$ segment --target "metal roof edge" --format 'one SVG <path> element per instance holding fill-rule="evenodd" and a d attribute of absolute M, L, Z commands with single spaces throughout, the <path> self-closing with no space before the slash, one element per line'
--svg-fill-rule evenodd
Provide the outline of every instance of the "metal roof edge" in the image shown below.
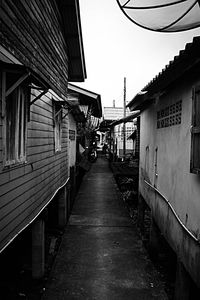
<path fill-rule="evenodd" d="M 98 117 L 102 117 L 102 110 L 101 99 L 101 95 L 90 91 L 78 86 L 74 85 L 70 83 L 68 83 L 68 90 L 70 90 L 74 92 L 78 93 L 90 98 L 97 103 L 96 104 L 95 110 L 93 116 Z M 95 104 L 94 102 L 93 104 Z"/>
<path fill-rule="evenodd" d="M 83 94 L 86 96 L 96 99 L 97 99 L 98 96 L 101 96 L 99 94 L 92 92 L 76 85 L 72 84 L 69 81 L 68 84 L 68 89 L 69 89 L 75 92 Z"/>
<path fill-rule="evenodd" d="M 122 123 L 126 123 L 134 119 L 138 116 L 140 115 L 140 111 L 138 110 L 136 111 L 130 115 L 115 121 L 110 124 L 109 126 L 112 127 Z"/>
<path fill-rule="evenodd" d="M 185 74 L 185 72 L 191 70 L 195 65 L 200 64 L 200 36 L 196 36 L 191 43 L 187 43 L 184 50 L 179 50 L 179 55 L 175 56 L 173 60 L 168 63 L 163 70 L 157 74 L 140 92 L 136 94 L 132 100 L 128 103 L 126 107 L 128 107 L 132 110 L 139 108 L 147 99 L 149 95 L 150 97 L 155 93 L 160 91 L 171 84 Z M 172 77 L 172 72 L 176 71 L 174 75 Z"/>

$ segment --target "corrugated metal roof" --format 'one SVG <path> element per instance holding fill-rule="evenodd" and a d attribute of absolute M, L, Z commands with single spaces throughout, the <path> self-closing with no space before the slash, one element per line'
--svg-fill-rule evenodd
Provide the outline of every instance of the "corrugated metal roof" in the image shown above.
<path fill-rule="evenodd" d="M 200 65 L 200 36 L 198 36 L 193 38 L 193 42 L 187 43 L 185 49 L 180 51 L 179 55 L 175 56 L 173 60 L 168 63 L 157 76 L 156 76 L 143 88 L 141 92 L 136 94 L 132 100 L 128 103 L 127 107 L 132 107 L 134 103 L 139 100 L 142 101 L 149 96 L 150 96 L 157 92 L 161 91 L 174 82 L 193 68 L 198 65 Z M 135 105 L 133 109 L 136 109 Z"/>
<path fill-rule="evenodd" d="M 174 59 L 167 64 L 158 75 L 153 78 L 142 90 L 142 91 L 146 91 L 163 76 L 166 75 L 170 71 L 181 63 L 184 61 L 182 60 L 187 60 L 189 66 L 192 58 L 194 60 L 195 57 L 197 57 L 200 59 L 200 36 L 197 37 L 194 37 L 192 43 L 187 43 L 185 49 L 179 51 L 179 55 L 175 56 Z"/>
<path fill-rule="evenodd" d="M 140 114 L 140 111 L 136 111 L 130 115 L 115 121 L 110 124 L 110 127 L 112 127 L 122 123 L 126 123 L 133 120 L 135 118 Z"/>
<path fill-rule="evenodd" d="M 101 96 L 98 94 L 87 90 L 75 85 L 68 83 L 68 91 L 74 93 L 78 94 L 79 100 L 79 104 L 82 105 L 92 105 L 93 109 L 92 115 L 95 117 L 100 118 L 102 115 Z"/>
<path fill-rule="evenodd" d="M 112 121 L 121 119 L 122 117 L 123 119 L 124 112 L 124 108 L 122 107 L 104 107 L 103 110 L 103 116 L 104 120 L 112 120 Z M 126 115 L 129 115 L 130 113 L 128 109 L 126 111 Z"/>

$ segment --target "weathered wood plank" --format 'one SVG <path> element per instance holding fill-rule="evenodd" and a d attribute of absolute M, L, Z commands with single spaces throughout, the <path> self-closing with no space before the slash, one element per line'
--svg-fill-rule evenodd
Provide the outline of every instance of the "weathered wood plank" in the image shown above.
<path fill-rule="evenodd" d="M 22 226 L 22 222 L 25 225 L 29 221 L 36 215 L 39 211 L 51 197 L 53 195 L 54 191 L 50 188 L 48 189 L 46 184 L 44 189 L 41 189 L 37 195 L 37 198 L 41 198 L 45 199 L 42 203 L 38 204 L 33 198 L 32 200 L 28 210 L 25 201 L 18 210 L 14 210 L 10 215 L 8 215 L 6 219 L 2 220 L 2 222 L 0 222 L 0 227 L 1 229 L 0 234 L 2 238 L 1 243 L 5 243 L 8 238 L 14 234 L 15 231 L 16 233 L 20 225 Z M 62 180 L 62 181 L 57 179 L 57 182 L 55 182 L 56 189 L 58 188 L 66 181 L 67 177 Z M 20 211 L 20 215 L 16 215 L 16 211 Z M 26 213 L 29 212 L 29 214 Z"/>
<path fill-rule="evenodd" d="M 38 124 L 38 128 L 36 129 L 31 128 L 31 129 L 28 130 L 28 140 L 34 138 L 44 138 L 42 137 L 46 138 L 48 137 L 50 138 L 54 138 L 54 131 L 49 125 L 49 131 L 48 129 L 46 130 L 41 129 L 41 125 L 36 123 L 37 126 Z"/>
<path fill-rule="evenodd" d="M 47 51 L 55 52 L 59 53 L 59 57 L 57 57 L 57 61 L 61 64 L 65 61 L 66 61 L 66 51 L 67 50 L 63 51 L 63 45 L 65 45 L 65 42 L 63 37 L 61 33 L 60 27 L 58 21 L 54 16 L 54 11 L 52 10 L 50 15 L 47 14 L 48 10 L 51 6 L 48 0 L 43 7 L 43 2 L 39 1 L 36 4 L 36 1 L 31 1 L 33 2 L 28 1 L 27 4 L 32 7 L 26 11 L 26 12 L 24 16 L 26 16 L 28 10 L 28 13 L 33 13 L 33 20 L 37 19 L 37 23 L 40 25 L 38 27 L 39 31 L 39 35 L 35 35 L 37 40 L 38 36 L 42 38 L 43 44 L 43 48 L 44 46 L 47 53 L 49 52 Z M 35 25 L 34 23 L 32 27 L 34 29 L 33 34 L 34 37 Z M 53 61 L 53 66 L 54 64 L 58 69 L 58 65 L 56 66 L 56 63 L 57 62 Z M 21 6 L 25 5 L 24 0 Z M 50 24 L 49 28 L 45 25 Z M 64 67 L 68 66 L 66 64 Z M 28 23 L 30 23 L 28 19 Z M 52 27 L 52 23 L 53 21 L 53 25 Z M 67 75 L 67 70 L 66 73 Z"/>
<path fill-rule="evenodd" d="M 66 58 L 66 54 L 63 50 L 63 45 L 65 45 L 65 41 L 62 34 L 61 33 L 59 22 L 57 18 L 55 18 L 54 11 L 53 9 L 51 13 L 52 14 L 48 14 L 48 9 L 50 8 L 49 1 L 46 2 L 46 3 L 38 1 L 33 2 L 35 1 L 29 2 L 31 1 L 26 1 L 30 8 L 34 19 L 37 19 L 37 21 L 39 25 L 38 27 L 43 38 L 48 47 L 52 48 L 54 50 L 51 45 L 54 45 L 55 40 L 57 44 L 57 46 L 56 44 L 57 50 L 61 55 L 62 60 L 63 58 L 63 62 Z M 49 32 L 49 36 L 45 36 L 44 31 L 40 30 L 44 25 L 45 27 L 45 32 Z M 53 23 L 53 27 L 52 29 L 52 25 Z"/>
<path fill-rule="evenodd" d="M 52 124 L 47 123 L 47 124 L 42 123 L 44 122 L 40 122 L 34 121 L 32 119 L 32 121 L 28 123 L 28 137 L 34 136 L 38 136 L 36 135 L 41 133 L 38 132 L 43 132 L 44 134 L 45 135 L 49 133 L 50 134 L 54 132 L 52 125 Z"/>
<path fill-rule="evenodd" d="M 27 45 L 27 41 L 29 40 L 30 46 L 32 46 L 36 52 L 37 51 L 41 53 L 40 54 L 43 58 L 43 49 L 42 44 L 40 39 L 36 40 L 32 38 L 35 33 L 37 29 L 36 25 L 33 31 L 30 25 L 31 21 L 30 17 L 29 20 L 25 20 L 27 16 L 28 18 L 29 12 L 28 14 L 23 11 L 23 5 L 22 7 L 20 2 L 19 0 L 16 7 L 15 5 L 16 3 L 8 1 L 7 2 L 3 2 L 2 11 L 2 16 L 3 20 L 8 22 L 8 24 L 12 25 L 11 21 L 14 20 L 15 27 L 12 26 L 13 31 L 18 35 L 19 33 L 24 37 L 23 39 L 25 43 L 23 44 Z"/>
<path fill-rule="evenodd" d="M 53 115 L 52 110 L 50 113 L 49 111 L 38 106 L 33 108 L 35 109 L 31 111 L 31 115 L 35 115 L 35 114 L 41 117 L 44 117 L 45 118 L 44 121 L 44 123 L 46 118 L 50 120 L 52 121 L 52 125 L 53 123 Z M 41 121 L 43 121 L 42 118 Z M 31 118 L 30 119 L 31 121 Z"/>
<path fill-rule="evenodd" d="M 31 112 L 30 121 L 34 121 L 43 122 L 43 123 L 49 125 L 47 124 L 51 124 L 52 126 L 53 122 L 52 116 L 51 116 L 46 113 L 46 114 L 42 112 L 39 111 L 38 113 L 34 111 Z M 40 118 L 42 117 L 43 119 Z"/>
<path fill-rule="evenodd" d="M 50 126 L 52 129 L 52 120 L 50 119 L 46 119 L 45 122 L 41 120 L 39 120 L 41 119 L 37 117 L 37 114 L 31 114 L 31 118 L 29 123 L 28 124 L 28 130 L 34 130 L 34 126 L 38 126 L 39 128 L 41 125 L 41 128 L 45 127 L 49 128 Z"/>
<path fill-rule="evenodd" d="M 51 152 L 53 151 L 54 153 L 54 144 L 50 144 L 52 145 L 43 145 L 38 147 L 38 146 L 35 147 L 31 146 L 29 147 L 28 145 L 27 150 L 27 156 L 34 154 L 41 155 L 39 154 Z"/>
<path fill-rule="evenodd" d="M 8 7 L 4 7 L 1 11 L 1 16 L 3 20 L 2 27 L 3 30 L 5 30 L 4 33 L 6 33 L 6 26 L 9 26 L 9 28 L 12 28 L 13 37 L 17 38 L 20 40 L 21 44 L 21 48 L 23 48 L 23 52 L 25 53 L 27 57 L 31 55 L 32 52 L 32 58 L 35 62 L 40 61 L 41 61 L 41 67 L 45 68 L 46 64 L 44 61 L 45 57 L 44 54 L 42 57 L 42 52 L 39 48 L 38 44 L 33 42 L 34 41 L 27 31 L 26 33 L 26 28 L 21 29 L 21 22 L 18 22 L 17 18 L 15 16 L 12 12 Z M 48 56 L 47 58 L 47 63 L 48 61 Z"/>
<path fill-rule="evenodd" d="M 53 1 L 50 6 L 48 1 L 40 1 L 36 0 L 35 4 L 33 1 L 33 5 L 35 8 L 34 12 L 38 11 L 37 12 L 37 16 L 38 20 L 39 21 L 41 26 L 45 26 L 45 31 L 49 33 L 48 37 L 51 41 L 51 45 L 55 45 L 53 46 L 56 47 L 57 52 L 61 55 L 62 61 L 69 62 L 65 60 L 67 59 L 67 57 L 65 52 L 63 50 L 64 48 L 66 52 L 66 44 L 62 34 L 61 33 L 58 15 L 56 17 L 55 11 L 56 7 L 54 4 L 54 9 L 52 9 Z M 52 29 L 52 25 L 53 23 L 53 27 Z M 46 22 L 43 21 L 46 20 Z"/>
<path fill-rule="evenodd" d="M 42 68 L 41 70 L 39 64 L 37 65 L 33 60 L 33 58 L 29 60 L 26 55 L 27 54 L 24 50 L 22 47 L 22 49 L 18 49 L 17 46 L 17 41 L 16 43 L 17 38 L 9 28 L 5 27 L 5 24 L 1 23 L 0 40 L 3 42 L 1 43 L 12 52 L 14 51 L 14 53 L 18 60 L 23 62 L 26 66 L 30 68 L 34 71 L 37 72 L 38 76 L 39 76 L 44 79 L 47 83 L 50 83 L 49 75 L 48 77 L 47 74 L 43 73 L 43 72 Z M 57 92 L 62 96 L 64 93 L 60 93 L 64 91 L 63 90 L 61 91 L 59 86 L 59 91 L 57 88 L 56 91 Z M 56 79 L 54 80 L 51 76 L 51 81 L 56 87 Z M 9 40 L 7 37 L 7 36 L 11 38 Z M 12 39 L 12 43 L 11 41 Z"/>
<path fill-rule="evenodd" d="M 23 177 L 25 176 L 18 177 L 14 180 L 10 180 L 6 185 L 2 186 L 1 187 L 1 199 L 0 208 L 4 207 L 6 204 L 6 206 L 14 201 L 19 197 L 24 195 L 27 191 L 34 194 L 41 185 L 42 187 L 44 181 L 46 180 L 51 186 L 53 183 L 50 179 L 50 177 L 54 176 L 58 176 L 56 174 L 60 172 L 61 169 L 65 170 L 67 169 L 65 165 L 66 164 L 61 165 L 55 161 L 55 162 L 50 165 L 47 165 L 37 169 L 34 171 L 27 174 L 25 178 Z M 4 215 L 0 213 L 0 219 Z M 40 199 L 37 200 L 40 201 Z"/>
<path fill-rule="evenodd" d="M 3 169 L 2 158 L 2 133 L 3 127 L 0 125 L 0 192 L 1 196 L 0 207 L 0 228 L 1 246 L 7 240 L 13 236 L 23 225 L 28 223 L 38 211 L 49 199 L 60 185 L 65 182 L 68 176 L 68 116 L 62 121 L 62 147 L 60 152 L 55 153 L 52 99 L 52 94 L 48 92 L 33 104 L 30 108 L 30 120 L 27 127 L 27 163 L 20 165 L 16 165 Z M 25 66 L 29 67 L 48 83 L 54 86 L 53 90 L 61 97 L 67 90 L 68 64 L 65 41 L 60 26 L 58 12 L 55 10 L 56 6 L 53 0 L 38 1 L 18 0 L 17 2 L 9 0 L 0 2 L 0 8 L 3 8 L 0 17 L 2 25 L 0 36 L 3 45 L 15 55 Z M 32 87 L 31 94 L 32 99 L 41 93 Z M 66 113 L 67 109 L 62 111 Z"/>
<path fill-rule="evenodd" d="M 14 1 L 7 0 L 1 2 L 1 8 L 4 14 L 1 14 L 2 28 L 1 36 L 3 44 L 4 44 L 16 53 L 17 57 L 27 66 L 29 66 L 39 74 L 48 82 L 51 82 L 61 96 L 67 92 L 66 84 L 68 75 L 67 57 L 65 41 L 62 35 L 62 31 L 59 25 L 59 21 L 53 18 L 53 14 L 49 15 L 44 11 L 45 17 L 44 19 L 52 25 L 48 28 L 44 26 L 47 22 L 39 23 L 35 15 L 37 9 L 30 9 L 25 1 L 17 1 L 17 6 Z M 41 2 L 29 1 L 29 5 L 35 5 L 40 12 L 41 6 Z M 52 1 L 47 1 L 48 5 L 51 6 Z M 12 32 L 9 27 L 9 26 L 12 26 Z M 25 37 L 23 32 L 27 33 Z M 17 24 L 15 27 L 15 20 Z M 14 29 L 15 34 L 12 33 Z M 63 68 L 60 68 L 61 64 Z M 9 18 L 10 14 L 12 17 Z"/>
<path fill-rule="evenodd" d="M 40 98 L 35 102 L 35 103 L 31 105 L 31 109 L 35 110 L 34 109 L 34 108 L 39 107 L 43 109 L 45 109 L 50 112 L 52 112 L 52 99 L 48 99 L 50 98 L 45 94 Z M 39 95 L 41 91 L 36 91 L 38 92 L 31 92 L 31 101 L 34 100 L 35 97 L 39 96 Z"/>
<path fill-rule="evenodd" d="M 39 153 L 39 154 L 34 152 L 34 149 L 33 151 L 29 151 L 27 155 L 27 160 L 28 158 L 29 163 L 34 164 L 36 162 L 41 161 L 45 159 L 50 159 L 55 156 L 55 149 L 51 149 L 50 151 L 42 152 L 44 153 Z"/>
<path fill-rule="evenodd" d="M 5 169 L 0 175 L 0 190 L 2 191 L 7 188 L 8 190 L 12 188 L 14 188 L 19 185 L 22 180 L 24 181 L 24 182 L 29 180 L 29 179 L 28 175 L 34 171 L 39 170 L 41 171 L 46 166 L 50 166 L 54 163 L 58 164 L 57 165 L 61 164 L 66 166 L 67 169 L 67 152 L 65 153 L 60 153 L 60 155 L 55 155 L 55 153 L 51 151 L 47 154 L 48 153 L 43 153 L 40 157 L 36 154 L 31 157 L 27 158 L 28 162 L 27 164 L 19 165 L 17 167 L 10 169 Z M 3 187 L 7 182 L 8 186 L 7 187 Z M 19 182 L 14 180 L 19 178 Z M 10 186 L 9 184 L 10 181 Z"/>
<path fill-rule="evenodd" d="M 63 150 L 59 153 L 58 154 L 57 152 L 55 156 L 55 149 L 52 150 L 54 151 L 50 151 L 47 153 L 41 153 L 40 155 L 33 153 L 33 154 L 28 156 L 28 160 L 34 167 L 36 163 L 41 163 L 46 160 L 50 160 L 49 161 L 50 164 L 51 162 L 60 159 L 60 156 L 63 160 L 63 163 L 62 161 L 58 162 L 64 164 L 65 160 L 66 160 L 67 154 L 68 149 L 66 147 L 65 149 L 61 149 Z"/>
<path fill-rule="evenodd" d="M 52 137 L 38 137 L 40 136 L 33 138 L 29 138 L 28 141 L 28 147 L 42 147 L 47 145 L 49 146 L 54 144 L 54 139 L 53 135 Z"/>

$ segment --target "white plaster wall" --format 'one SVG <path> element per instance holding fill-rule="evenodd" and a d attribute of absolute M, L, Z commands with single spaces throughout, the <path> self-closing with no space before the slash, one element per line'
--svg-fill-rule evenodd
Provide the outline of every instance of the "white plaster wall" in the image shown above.
<path fill-rule="evenodd" d="M 156 187 L 165 197 L 170 203 L 185 226 L 198 238 L 200 238 L 200 176 L 195 174 L 190 173 L 190 161 L 191 135 L 190 131 L 192 112 L 192 87 L 200 82 L 196 82 L 192 84 L 184 82 L 180 87 L 172 90 L 149 108 L 142 112 L 141 117 L 140 154 L 140 171 L 139 186 L 140 192 L 148 203 L 162 231 L 170 241 L 173 247 L 177 252 L 182 253 L 186 265 L 193 274 L 193 278 L 198 280 L 199 274 L 197 268 L 200 262 L 200 246 L 191 243 L 188 235 L 185 240 L 185 232 L 181 227 L 174 217 L 172 212 L 167 205 L 165 201 L 154 192 L 143 180 L 146 180 Z M 180 100 L 182 99 L 182 117 L 181 124 L 163 128 L 157 129 L 157 111 Z M 158 177 L 155 176 L 155 150 L 157 148 L 157 171 Z"/>

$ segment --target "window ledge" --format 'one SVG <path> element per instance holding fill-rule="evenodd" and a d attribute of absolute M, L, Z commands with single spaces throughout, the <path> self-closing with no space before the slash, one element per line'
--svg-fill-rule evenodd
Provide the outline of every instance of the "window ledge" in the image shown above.
<path fill-rule="evenodd" d="M 16 168 L 22 165 L 27 164 L 27 162 L 25 158 L 21 158 L 23 159 L 13 160 L 9 160 L 4 163 L 3 171 L 5 168 L 5 170 L 13 168 Z"/>

